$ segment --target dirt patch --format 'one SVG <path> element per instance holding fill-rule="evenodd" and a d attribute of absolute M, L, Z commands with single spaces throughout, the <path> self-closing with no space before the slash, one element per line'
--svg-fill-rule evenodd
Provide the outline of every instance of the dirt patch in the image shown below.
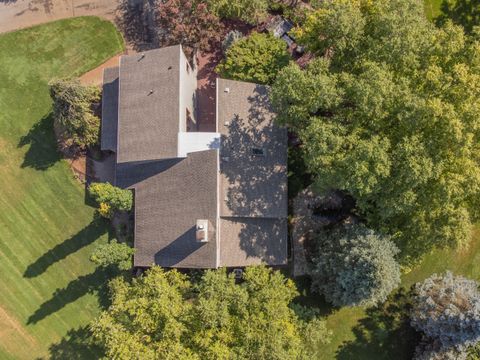
<path fill-rule="evenodd" d="M 127 54 L 131 54 L 136 53 L 131 49 L 122 54 L 119 54 L 111 58 L 96 68 L 86 73 L 80 77 L 80 82 L 84 85 L 92 85 L 99 86 L 103 85 L 103 72 L 105 68 L 115 67 L 119 65 L 120 56 Z"/>
<path fill-rule="evenodd" d="M 27 332 L 19 321 L 13 317 L 9 315 L 7 311 L 0 306 L 0 337 L 3 348 L 9 353 L 18 353 L 18 343 L 24 343 L 23 349 L 24 348 L 25 355 L 30 354 L 32 350 L 38 347 L 37 340 Z"/>

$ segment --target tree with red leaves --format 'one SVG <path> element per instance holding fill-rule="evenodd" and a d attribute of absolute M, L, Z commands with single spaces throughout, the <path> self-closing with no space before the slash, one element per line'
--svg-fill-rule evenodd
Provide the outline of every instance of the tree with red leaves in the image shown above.
<path fill-rule="evenodd" d="M 212 47 L 219 43 L 223 32 L 223 26 L 220 22 L 219 18 L 214 14 L 209 12 L 206 4 L 201 1 L 195 0 L 159 0 L 156 13 L 156 21 L 159 28 L 159 37 L 163 46 L 182 44 L 184 52 L 188 58 L 192 58 L 196 50 L 204 52 L 211 51 Z"/>

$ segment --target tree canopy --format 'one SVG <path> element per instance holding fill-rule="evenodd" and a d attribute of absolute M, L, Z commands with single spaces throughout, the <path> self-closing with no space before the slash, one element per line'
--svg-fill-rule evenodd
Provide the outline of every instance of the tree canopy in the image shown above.
<path fill-rule="evenodd" d="M 198 0 L 167 0 L 157 2 L 155 14 L 155 20 L 158 26 L 160 40 L 164 46 L 182 44 L 183 49 L 187 57 L 191 58 L 196 50 L 203 51 L 209 51 L 212 45 L 220 41 L 223 27 L 215 13 L 209 10 L 207 5 L 203 2 Z"/>
<path fill-rule="evenodd" d="M 94 86 L 83 86 L 77 79 L 54 79 L 49 83 L 50 91 L 50 95 L 53 101 L 53 116 L 56 127 L 60 131 L 61 141 L 68 147 L 74 147 L 79 150 L 83 150 L 87 147 L 98 143 L 99 139 L 100 120 L 93 112 L 93 104 L 100 101 L 100 90 Z"/>
<path fill-rule="evenodd" d="M 289 305 L 297 293 L 293 282 L 284 278 L 280 273 L 264 267 L 247 268 L 242 282 L 237 285 L 233 274 L 228 275 L 225 269 L 206 271 L 198 283 L 192 284 L 186 276 L 175 270 L 165 271 L 158 267 L 152 267 L 146 274 L 130 283 L 120 277 L 111 282 L 112 305 L 92 325 L 93 336 L 102 344 L 108 357 L 119 359 L 141 358 L 146 359 L 256 359 L 308 359 L 330 337 L 324 322 L 316 318 L 299 318 Z"/>
<path fill-rule="evenodd" d="M 313 267 L 311 272 L 313 289 L 325 295 L 326 300 L 338 306 L 374 305 L 385 301 L 387 297 L 400 283 L 400 268 L 395 259 L 398 250 L 388 237 L 380 236 L 361 225 L 348 225 L 321 232 L 317 237 L 315 244 L 317 248 L 315 257 L 313 259 Z"/>
<path fill-rule="evenodd" d="M 279 120 L 296 132 L 302 142 L 305 162 L 316 180 L 316 190 L 343 189 L 355 197 L 358 211 L 373 229 L 391 235 L 402 251 L 402 263 L 412 262 L 434 247 L 453 246 L 468 243 L 472 222 L 479 218 L 480 173 L 478 145 L 480 138 L 480 36 L 465 36 L 462 28 L 448 23 L 440 29 L 425 20 L 422 3 L 415 0 L 380 0 L 371 2 L 338 0 L 322 2 L 319 9 L 309 15 L 304 26 L 296 31 L 298 40 L 319 57 L 302 70 L 293 63 L 281 71 L 272 88 L 271 99 Z"/>
<path fill-rule="evenodd" d="M 454 276 L 450 271 L 443 276 L 433 275 L 422 282 L 415 285 L 415 292 L 411 317 L 411 323 L 417 330 L 422 331 L 431 342 L 438 342 L 440 351 L 452 349 L 466 353 L 468 347 L 477 344 L 480 340 L 480 294 L 477 282 L 458 276 Z"/>
<path fill-rule="evenodd" d="M 451 20 L 455 23 L 464 27 L 467 32 L 471 33 L 475 26 L 480 26 L 480 2 L 477 0 L 443 0 L 441 4 L 441 15 L 436 19 L 438 24 L 442 25 Z"/>
<path fill-rule="evenodd" d="M 252 35 L 236 40 L 226 51 L 226 58 L 218 65 L 217 70 L 221 76 L 232 79 L 267 84 L 272 82 L 280 70 L 288 64 L 290 56 L 287 51 L 285 42 L 269 34 L 253 33 Z"/>

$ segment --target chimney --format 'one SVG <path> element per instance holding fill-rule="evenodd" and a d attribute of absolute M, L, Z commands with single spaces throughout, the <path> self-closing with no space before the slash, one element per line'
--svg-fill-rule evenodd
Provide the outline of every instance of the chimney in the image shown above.
<path fill-rule="evenodd" d="M 201 243 L 205 243 L 208 242 L 208 220 L 201 219 L 197 219 L 196 222 L 196 241 Z"/>

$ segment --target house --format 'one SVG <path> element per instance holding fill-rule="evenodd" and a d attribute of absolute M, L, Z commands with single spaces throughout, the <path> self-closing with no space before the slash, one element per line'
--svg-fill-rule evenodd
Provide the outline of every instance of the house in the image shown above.
<path fill-rule="evenodd" d="M 287 258 L 287 129 L 274 125 L 266 87 L 250 83 L 218 79 L 216 85 L 216 123 L 216 132 L 198 132 L 196 100 L 196 69 L 191 67 L 180 46 L 172 46 L 121 57 L 118 67 L 106 69 L 104 75 L 101 135 L 101 149 L 115 154 L 113 183 L 117 186 L 134 190 L 134 267 L 146 267 L 157 264 L 163 267 L 190 268 L 242 267 L 255 264 L 286 265 Z"/>

